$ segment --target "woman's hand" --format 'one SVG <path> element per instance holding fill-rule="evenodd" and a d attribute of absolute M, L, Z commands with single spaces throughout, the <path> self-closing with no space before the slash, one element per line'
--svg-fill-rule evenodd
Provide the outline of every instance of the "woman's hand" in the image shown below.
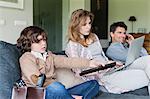
<path fill-rule="evenodd" d="M 121 66 L 123 65 L 123 63 L 118 61 L 117 60 L 116 65 Z"/>
<path fill-rule="evenodd" d="M 99 74 L 98 71 L 96 72 L 90 73 L 83 75 L 86 76 L 95 76 Z"/>
<path fill-rule="evenodd" d="M 123 63 L 122 63 L 118 61 L 116 63 L 116 67 L 120 67 L 123 66 Z"/>
<path fill-rule="evenodd" d="M 116 66 L 116 67 L 120 67 L 123 66 L 123 63 L 122 63 L 118 61 L 116 61 Z M 109 64 L 115 62 L 115 61 L 114 61 L 111 60 L 107 62 L 107 64 Z"/>
<path fill-rule="evenodd" d="M 104 66 L 104 63 L 101 62 L 96 60 L 90 60 L 90 65 L 89 63 L 90 67 L 95 68 L 93 67 Z"/>
<path fill-rule="evenodd" d="M 108 60 L 106 64 L 109 64 L 114 62 L 116 61 L 109 60 L 109 62 Z"/>

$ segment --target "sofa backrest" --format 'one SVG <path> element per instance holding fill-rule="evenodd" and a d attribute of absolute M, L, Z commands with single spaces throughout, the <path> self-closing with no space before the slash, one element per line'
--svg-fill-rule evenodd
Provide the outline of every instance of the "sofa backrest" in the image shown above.
<path fill-rule="evenodd" d="M 0 41 L 0 98 L 3 99 L 11 99 L 12 88 L 15 81 L 19 79 L 20 78 L 20 74 L 19 59 L 20 55 L 21 55 L 19 50 L 17 49 L 16 45 L 11 44 L 3 41 Z"/>

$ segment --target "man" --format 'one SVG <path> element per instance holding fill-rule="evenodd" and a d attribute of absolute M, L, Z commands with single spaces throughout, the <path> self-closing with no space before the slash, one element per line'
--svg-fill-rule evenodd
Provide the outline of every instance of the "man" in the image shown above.
<path fill-rule="evenodd" d="M 129 47 L 132 41 L 133 39 L 134 41 L 134 37 L 132 35 L 128 34 L 126 34 L 127 28 L 127 26 L 123 23 L 125 22 L 115 22 L 117 23 L 113 23 L 110 27 L 110 31 L 111 41 L 112 41 L 111 44 L 108 49 L 106 53 L 107 55 L 107 56 L 116 61 L 120 61 L 124 63 L 126 60 Z M 148 55 L 147 50 L 146 52 L 145 48 L 142 48 L 140 55 L 141 56 L 143 56 Z"/>
<path fill-rule="evenodd" d="M 126 60 L 128 51 L 128 47 L 129 47 L 131 43 L 134 38 L 132 35 L 128 34 L 126 34 L 127 28 L 127 26 L 123 23 L 125 22 L 115 22 L 117 23 L 113 23 L 110 27 L 110 34 L 112 42 L 108 48 L 106 52 L 107 56 L 116 61 L 120 61 L 124 63 Z M 131 65 L 126 68 L 128 70 L 130 69 L 134 70 L 132 69 L 139 70 L 143 70 L 149 79 L 150 79 L 150 54 L 149 56 L 147 52 L 143 47 L 140 54 L 141 57 L 140 57 L 134 61 Z M 150 94 L 150 85 L 148 85 L 149 91 Z"/>

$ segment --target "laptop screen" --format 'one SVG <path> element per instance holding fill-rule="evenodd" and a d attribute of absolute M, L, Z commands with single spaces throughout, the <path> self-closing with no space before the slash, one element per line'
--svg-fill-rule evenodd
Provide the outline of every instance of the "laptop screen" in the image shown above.
<path fill-rule="evenodd" d="M 133 61 L 140 57 L 140 53 L 143 45 L 145 36 L 144 36 L 137 38 L 132 41 L 130 46 L 129 47 L 129 48 L 126 61 L 125 63 L 125 67 L 126 66 L 130 65 Z"/>

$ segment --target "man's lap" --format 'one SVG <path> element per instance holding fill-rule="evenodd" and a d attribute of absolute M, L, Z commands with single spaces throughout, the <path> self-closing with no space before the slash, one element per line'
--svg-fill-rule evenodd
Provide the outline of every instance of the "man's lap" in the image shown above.
<path fill-rule="evenodd" d="M 107 83 L 109 87 L 107 88 L 109 92 L 115 93 L 117 93 L 117 91 L 115 92 L 115 89 L 109 89 L 112 87 L 120 88 L 121 90 L 123 89 L 126 91 L 124 92 L 129 91 L 141 88 L 148 85 L 148 81 L 149 82 L 147 77 L 145 73 L 143 72 L 145 71 L 139 70 L 120 70 L 122 71 L 118 71 L 112 74 L 108 75 L 104 77 L 103 78 L 102 80 L 106 83 Z"/>

